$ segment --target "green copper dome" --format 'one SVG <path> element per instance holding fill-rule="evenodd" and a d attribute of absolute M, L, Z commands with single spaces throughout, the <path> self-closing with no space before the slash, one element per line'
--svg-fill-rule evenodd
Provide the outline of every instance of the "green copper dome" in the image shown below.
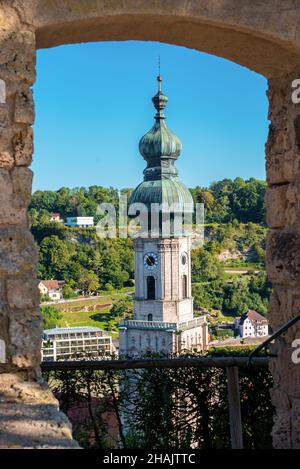
<path fill-rule="evenodd" d="M 156 203 L 160 204 L 164 203 L 170 205 L 177 204 L 178 208 L 175 210 L 183 211 L 184 208 L 183 204 L 188 204 L 193 208 L 193 200 L 189 191 L 178 178 L 178 171 L 174 164 L 180 154 L 182 147 L 180 140 L 167 126 L 165 122 L 164 109 L 169 99 L 161 92 L 161 84 L 162 78 L 158 75 L 158 92 L 152 99 L 156 112 L 154 125 L 141 139 L 139 143 L 139 150 L 141 154 L 147 162 L 147 166 L 144 172 L 144 180 L 133 192 L 130 199 L 130 204 L 137 203 L 143 203 L 150 209 L 152 204 Z"/>
<path fill-rule="evenodd" d="M 180 181 L 177 177 L 172 178 L 167 178 L 156 180 L 144 181 L 135 189 L 130 198 L 130 204 L 137 203 L 142 203 L 146 205 L 149 211 L 151 208 L 151 204 L 157 203 L 160 204 L 165 203 L 170 206 L 174 206 L 177 211 L 181 212 L 184 208 L 191 209 L 188 205 L 184 206 L 186 204 L 193 204 L 193 200 L 189 190 Z"/>

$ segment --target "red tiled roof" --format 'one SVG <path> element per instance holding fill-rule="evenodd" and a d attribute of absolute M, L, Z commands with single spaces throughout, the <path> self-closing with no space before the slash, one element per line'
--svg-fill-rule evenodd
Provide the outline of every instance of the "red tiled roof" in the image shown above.
<path fill-rule="evenodd" d="M 41 282 L 48 290 L 52 290 L 59 289 L 62 282 L 57 280 L 42 280 Z"/>
<path fill-rule="evenodd" d="M 247 315 L 250 320 L 255 322 L 259 321 L 267 321 L 267 319 L 263 316 L 257 312 L 253 310 L 249 310 L 247 314 Z"/>
<path fill-rule="evenodd" d="M 266 324 L 268 323 L 267 319 L 263 316 L 254 310 L 249 310 L 249 311 L 241 316 L 239 320 L 239 324 L 242 325 L 247 317 L 252 323 L 255 326 L 257 322 L 263 322 Z"/>

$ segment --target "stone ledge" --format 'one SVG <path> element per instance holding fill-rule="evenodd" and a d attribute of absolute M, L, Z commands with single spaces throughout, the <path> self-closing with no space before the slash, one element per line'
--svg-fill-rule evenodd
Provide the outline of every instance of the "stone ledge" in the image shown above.
<path fill-rule="evenodd" d="M 71 425 L 65 415 L 59 411 L 57 402 L 47 385 L 43 381 L 39 382 L 24 382 L 21 375 L 17 375 L 1 374 L 0 379 L 0 448 L 34 448 L 38 449 L 47 448 L 79 448 L 78 443 L 72 439 L 72 434 Z"/>

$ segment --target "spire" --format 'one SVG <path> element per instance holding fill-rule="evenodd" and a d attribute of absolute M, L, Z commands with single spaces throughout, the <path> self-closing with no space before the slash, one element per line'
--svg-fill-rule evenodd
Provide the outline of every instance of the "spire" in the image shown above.
<path fill-rule="evenodd" d="M 159 73 L 157 77 L 158 87 L 158 93 L 151 99 L 157 112 L 154 117 L 155 118 L 155 122 L 153 126 L 141 139 L 139 145 L 140 152 L 147 162 L 147 167 L 144 171 L 144 180 L 152 180 L 164 178 L 176 177 L 178 172 L 174 165 L 174 161 L 178 158 L 181 150 L 181 143 L 177 136 L 167 127 L 165 120 L 164 110 L 168 101 L 168 97 L 162 93 L 162 77 Z"/>
<path fill-rule="evenodd" d="M 161 119 L 165 119 L 165 117 L 163 111 L 168 101 L 168 97 L 163 94 L 162 91 L 162 85 L 161 87 L 162 80 L 162 76 L 159 74 L 157 77 L 158 87 L 158 91 L 156 95 L 152 98 L 152 101 L 157 112 L 155 116 L 156 121 L 157 120 Z"/>
<path fill-rule="evenodd" d="M 157 81 L 158 90 L 152 101 L 156 110 L 155 121 L 151 129 L 140 139 L 139 146 L 139 151 L 147 163 L 147 166 L 144 171 L 144 180 L 133 192 L 130 199 L 130 204 L 137 203 L 144 203 L 148 208 L 151 214 L 151 204 L 156 203 L 160 204 L 167 203 L 169 207 L 173 207 L 173 204 L 179 204 L 182 208 L 183 204 L 193 204 L 193 200 L 189 191 L 181 182 L 178 177 L 178 172 L 175 166 L 175 162 L 180 154 L 182 146 L 178 137 L 167 127 L 165 117 L 163 112 L 169 98 L 162 93 L 162 77 L 159 70 Z"/>

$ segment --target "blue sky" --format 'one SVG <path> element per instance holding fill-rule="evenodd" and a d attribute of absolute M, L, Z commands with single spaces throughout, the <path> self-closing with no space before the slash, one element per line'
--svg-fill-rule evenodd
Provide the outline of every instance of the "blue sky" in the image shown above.
<path fill-rule="evenodd" d="M 71 45 L 38 51 L 37 62 L 37 79 L 34 89 L 36 108 L 34 161 L 32 167 L 34 174 L 33 189 L 57 189 L 63 186 L 71 187 L 97 185 L 122 187 L 135 187 L 141 180 L 145 162 L 138 151 L 138 143 L 141 136 L 152 126 L 154 111 L 151 100 L 157 89 L 158 54 L 161 58 L 161 73 L 164 79 L 163 90 L 170 98 L 166 109 L 167 123 L 182 141 L 183 151 L 177 163 L 182 181 L 191 188 L 197 185 L 208 186 L 212 181 L 240 176 L 244 178 L 254 177 L 265 179 L 264 150 L 268 125 L 267 115 L 266 80 L 255 73 L 226 60 L 185 48 L 160 43 L 129 41 Z"/>

